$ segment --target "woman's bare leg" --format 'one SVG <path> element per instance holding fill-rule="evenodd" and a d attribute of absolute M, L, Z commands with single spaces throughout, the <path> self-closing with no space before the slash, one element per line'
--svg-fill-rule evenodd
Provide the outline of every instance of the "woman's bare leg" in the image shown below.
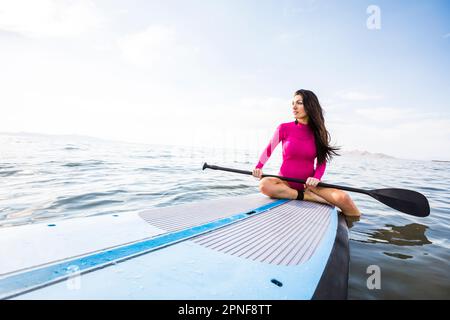
<path fill-rule="evenodd" d="M 292 188 L 286 183 L 282 180 L 278 178 L 272 177 L 265 177 L 260 180 L 259 188 L 262 193 L 270 197 L 280 199 L 296 199 L 298 194 L 297 190 Z"/>
<path fill-rule="evenodd" d="M 320 196 L 314 193 L 308 189 L 307 188 L 304 192 L 304 201 L 308 201 L 322 203 L 326 204 L 333 205 L 333 204 L 329 202 Z"/>
<path fill-rule="evenodd" d="M 360 216 L 360 212 L 348 194 L 341 190 L 331 188 L 315 187 L 308 187 L 304 193 L 304 200 L 337 206 L 345 215 L 352 216 Z M 287 182 L 275 177 L 266 177 L 260 180 L 259 188 L 262 193 L 270 197 L 280 199 L 296 199 L 298 194 L 297 190 L 290 187 Z"/>
<path fill-rule="evenodd" d="M 308 187 L 305 193 L 305 201 L 306 199 L 306 193 L 309 191 L 315 195 L 320 197 L 328 202 L 333 205 L 339 207 L 343 214 L 349 216 L 360 216 L 361 214 L 359 210 L 354 203 L 350 196 L 345 192 L 341 190 L 332 188 L 316 187 Z"/>

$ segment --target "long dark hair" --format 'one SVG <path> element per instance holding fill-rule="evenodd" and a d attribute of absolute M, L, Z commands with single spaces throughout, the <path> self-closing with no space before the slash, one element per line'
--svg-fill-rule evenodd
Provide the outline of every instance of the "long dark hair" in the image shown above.
<path fill-rule="evenodd" d="M 312 130 L 314 134 L 317 156 L 317 165 L 326 161 L 330 161 L 334 155 L 339 156 L 337 152 L 340 148 L 335 146 L 330 146 L 330 135 L 325 126 L 325 123 L 322 108 L 316 95 L 310 90 L 301 89 L 296 91 L 294 95 L 302 95 L 303 101 L 304 109 L 308 117 L 308 125 Z"/>

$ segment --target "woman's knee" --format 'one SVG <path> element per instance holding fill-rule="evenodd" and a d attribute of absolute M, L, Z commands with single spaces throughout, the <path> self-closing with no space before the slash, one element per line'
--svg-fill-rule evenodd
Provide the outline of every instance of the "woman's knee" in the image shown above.
<path fill-rule="evenodd" d="M 352 205 L 353 203 L 353 202 L 349 194 L 343 191 L 339 190 L 338 194 L 336 196 L 337 199 L 336 199 L 338 203 L 345 206 Z"/>
<path fill-rule="evenodd" d="M 348 193 L 341 191 L 339 197 L 339 204 L 338 206 L 343 210 L 344 214 L 349 215 L 359 216 L 360 215 L 360 211 L 359 210 L 356 206 Z"/>
<path fill-rule="evenodd" d="M 267 195 L 271 190 L 273 185 L 276 183 L 272 177 L 265 177 L 260 180 L 259 187 L 260 192 Z"/>

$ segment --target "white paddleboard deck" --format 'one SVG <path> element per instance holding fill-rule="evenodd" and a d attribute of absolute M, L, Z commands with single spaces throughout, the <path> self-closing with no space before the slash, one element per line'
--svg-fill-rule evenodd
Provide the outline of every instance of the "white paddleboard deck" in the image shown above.
<path fill-rule="evenodd" d="M 3 258 L 0 267 L 0 297 L 4 299 L 252 299 L 286 299 L 345 298 L 348 278 L 348 244 L 347 231 L 334 208 L 326 205 L 303 201 L 271 199 L 260 194 L 203 201 L 170 207 L 157 208 L 134 214 L 107 215 L 66 220 L 0 229 L 0 253 Z"/>

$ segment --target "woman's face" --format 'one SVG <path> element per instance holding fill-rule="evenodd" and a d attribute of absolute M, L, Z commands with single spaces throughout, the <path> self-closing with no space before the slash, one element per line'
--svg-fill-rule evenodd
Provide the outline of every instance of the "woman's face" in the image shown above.
<path fill-rule="evenodd" d="M 293 112 L 295 119 L 303 119 L 307 117 L 307 115 L 304 109 L 303 101 L 303 97 L 301 95 L 298 95 L 294 96 L 292 103 Z"/>

